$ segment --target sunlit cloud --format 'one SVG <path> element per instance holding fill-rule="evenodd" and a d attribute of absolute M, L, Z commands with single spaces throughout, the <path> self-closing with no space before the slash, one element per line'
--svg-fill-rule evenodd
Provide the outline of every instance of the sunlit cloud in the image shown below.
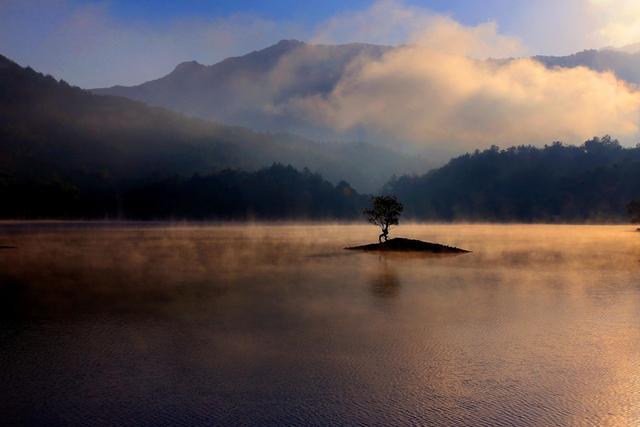
<path fill-rule="evenodd" d="M 623 46 L 638 43 L 640 42 L 640 3 L 636 0 L 587 0 L 590 11 L 598 19 L 598 25 L 596 29 L 596 34 L 606 43 L 615 46 Z"/>
<path fill-rule="evenodd" d="M 339 130 L 367 129 L 385 141 L 409 141 L 421 147 L 440 147 L 444 141 L 449 149 L 458 151 L 496 144 L 542 144 L 556 140 L 577 143 L 595 135 L 612 133 L 629 142 L 638 136 L 640 119 L 640 92 L 619 80 L 611 73 L 597 73 L 586 68 L 548 69 L 533 60 L 487 61 L 475 59 L 516 54 L 524 49 L 517 39 L 500 34 L 495 23 L 465 26 L 448 17 L 422 13 L 417 17 L 400 2 L 384 2 L 387 15 L 398 17 L 395 25 L 402 25 L 402 18 L 407 20 L 407 28 L 416 28 L 415 32 L 408 35 L 409 44 L 388 53 L 380 59 L 360 58 L 353 63 L 334 91 L 328 96 L 307 96 L 291 100 L 279 107 L 286 113 L 323 121 L 326 125 Z M 349 18 L 355 22 L 375 19 L 379 5 L 362 13 L 363 18 L 352 14 Z M 393 7 L 400 7 L 400 12 L 393 12 Z"/>

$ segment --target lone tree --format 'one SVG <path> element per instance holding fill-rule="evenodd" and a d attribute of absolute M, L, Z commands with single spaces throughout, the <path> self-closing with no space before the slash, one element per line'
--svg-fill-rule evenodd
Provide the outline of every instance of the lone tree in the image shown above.
<path fill-rule="evenodd" d="M 640 199 L 638 200 L 634 200 L 630 202 L 627 206 L 627 211 L 633 223 L 640 223 Z"/>
<path fill-rule="evenodd" d="M 382 232 L 379 237 L 379 242 L 382 243 L 382 239 L 387 242 L 390 225 L 398 225 L 400 216 L 403 210 L 403 205 L 399 202 L 395 196 L 376 196 L 372 198 L 372 208 L 364 210 L 363 214 L 366 216 L 369 222 L 378 226 L 381 228 Z"/>

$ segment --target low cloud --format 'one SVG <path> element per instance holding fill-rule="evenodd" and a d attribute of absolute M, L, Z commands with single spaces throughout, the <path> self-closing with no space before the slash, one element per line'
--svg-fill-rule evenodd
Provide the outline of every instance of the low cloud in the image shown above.
<path fill-rule="evenodd" d="M 630 143 L 638 136 L 640 119 L 640 91 L 618 80 L 612 73 L 598 73 L 582 67 L 569 69 L 547 69 L 541 64 L 529 59 L 502 61 L 482 60 L 487 57 L 504 56 L 522 51 L 523 47 L 516 39 L 500 35 L 492 22 L 469 28 L 444 16 L 421 16 L 420 21 L 427 24 L 410 36 L 411 44 L 392 50 L 379 59 L 359 59 L 353 62 L 335 89 L 328 96 L 316 95 L 291 99 L 279 107 L 283 112 L 321 122 L 334 129 L 345 132 L 357 129 L 365 129 L 378 138 L 389 141 L 408 141 L 420 147 L 443 148 L 458 152 L 488 145 L 542 144 L 557 140 L 576 143 L 595 135 L 611 133 Z M 412 23 L 417 18 L 405 15 Z M 384 2 L 386 6 L 403 4 Z"/>

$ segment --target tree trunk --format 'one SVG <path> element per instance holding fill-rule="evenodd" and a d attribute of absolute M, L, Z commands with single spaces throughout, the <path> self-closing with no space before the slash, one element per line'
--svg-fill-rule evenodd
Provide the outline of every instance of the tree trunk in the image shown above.
<path fill-rule="evenodd" d="M 379 243 L 382 243 L 382 239 L 384 238 L 385 243 L 388 239 L 388 226 L 384 226 L 386 227 L 382 228 L 382 233 L 379 237 Z"/>

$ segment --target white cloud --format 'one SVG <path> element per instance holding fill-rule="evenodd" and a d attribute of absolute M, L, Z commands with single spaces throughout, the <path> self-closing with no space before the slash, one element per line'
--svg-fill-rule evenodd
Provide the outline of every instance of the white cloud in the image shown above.
<path fill-rule="evenodd" d="M 595 30 L 596 34 L 604 43 L 615 46 L 623 46 L 640 42 L 640 2 L 637 0 L 586 0 L 588 9 L 597 19 L 597 24 Z"/>
<path fill-rule="evenodd" d="M 640 2 L 636 0 L 537 0 L 523 2 L 509 17 L 507 30 L 521 37 L 536 54 L 570 54 L 581 50 L 614 46 L 619 47 L 640 42 Z"/>
<path fill-rule="evenodd" d="M 361 42 L 388 45 L 401 45 L 406 43 L 430 48 L 436 50 L 456 51 L 465 54 L 480 57 L 521 55 L 527 52 L 517 38 L 498 34 L 496 21 L 482 23 L 474 27 L 468 27 L 462 32 L 462 26 L 448 16 L 435 13 L 429 9 L 409 5 L 400 0 L 378 0 L 367 9 L 340 14 L 319 25 L 312 39 L 314 43 L 342 43 Z"/>
<path fill-rule="evenodd" d="M 409 38 L 413 43 L 390 52 L 378 60 L 357 59 L 330 96 L 312 96 L 295 99 L 279 107 L 288 113 L 322 121 L 327 125 L 341 131 L 364 129 L 390 141 L 409 141 L 421 147 L 441 148 L 443 143 L 453 152 L 491 145 L 542 144 L 557 140 L 576 143 L 595 135 L 612 133 L 628 141 L 638 136 L 640 119 L 640 92 L 618 80 L 612 73 L 599 73 L 583 68 L 549 70 L 539 63 L 526 59 L 502 63 L 479 61 L 470 57 L 502 56 L 522 48 L 516 39 L 500 35 L 492 23 L 466 27 L 446 17 L 430 15 Z M 392 16 L 402 16 L 411 28 L 416 19 L 398 2 L 384 2 L 385 7 L 398 4 L 401 13 L 386 12 Z M 364 11 L 362 16 L 372 20 L 371 11 Z M 349 17 L 356 23 L 362 19 L 356 15 Z"/>
<path fill-rule="evenodd" d="M 426 9 L 407 5 L 398 0 L 380 0 L 375 2 L 367 9 L 339 14 L 318 25 L 312 38 L 312 42 L 329 44 L 358 42 L 387 45 L 396 45 L 404 43 L 414 34 L 426 26 L 433 17 L 432 13 Z"/>

